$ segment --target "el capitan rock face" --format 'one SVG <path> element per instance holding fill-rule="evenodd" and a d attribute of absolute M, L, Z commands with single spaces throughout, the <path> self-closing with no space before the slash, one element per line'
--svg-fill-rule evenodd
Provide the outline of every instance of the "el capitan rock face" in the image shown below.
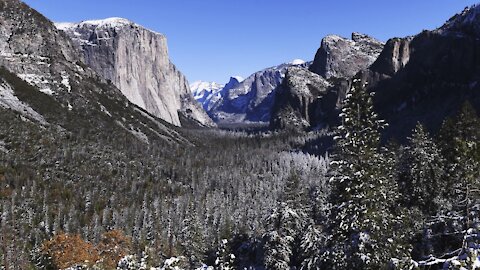
<path fill-rule="evenodd" d="M 156 119 L 140 108 L 130 103 L 114 85 L 106 83 L 96 72 L 85 65 L 80 52 L 72 41 L 64 32 L 57 30 L 53 23 L 21 1 L 17 0 L 2 0 L 0 4 L 0 17 L 3 21 L 0 25 L 0 63 L 4 68 L 0 68 L 0 96 L 10 99 L 2 103 L 0 107 L 9 110 L 15 111 L 35 124 L 54 129 L 59 132 L 86 133 L 126 134 L 144 143 L 155 141 L 182 142 L 187 142 L 172 126 L 163 121 Z"/>
<path fill-rule="evenodd" d="M 104 78 L 110 81 L 121 90 L 124 95 L 133 103 L 162 119 L 177 126 L 181 125 L 179 113 L 205 126 L 212 126 L 213 123 L 193 97 L 185 77 L 169 60 L 166 36 L 146 29 L 128 20 L 120 18 L 108 18 L 110 19 L 86 21 L 77 24 L 71 23 L 56 23 L 57 27 L 69 35 L 83 54 L 84 62 Z"/>

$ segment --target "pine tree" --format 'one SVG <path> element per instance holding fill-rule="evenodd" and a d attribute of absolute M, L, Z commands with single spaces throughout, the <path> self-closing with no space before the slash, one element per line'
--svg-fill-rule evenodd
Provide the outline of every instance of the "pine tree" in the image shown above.
<path fill-rule="evenodd" d="M 231 270 L 235 269 L 235 265 L 234 263 L 235 257 L 231 252 L 230 248 L 226 239 L 222 239 L 220 243 L 220 245 L 216 253 L 215 268 L 215 269 L 220 270 Z"/>
<path fill-rule="evenodd" d="M 412 136 L 408 138 L 409 145 L 404 150 L 401 163 L 401 179 L 403 196 L 409 206 L 417 206 L 425 213 L 432 214 L 436 212 L 438 200 L 445 188 L 443 184 L 444 168 L 444 160 L 438 147 L 429 136 L 424 127 L 419 122 L 413 132 Z"/>
<path fill-rule="evenodd" d="M 303 237 L 301 246 L 304 259 L 303 259 L 301 267 L 302 270 L 312 270 L 321 269 L 322 265 L 321 259 L 321 255 L 324 250 L 325 246 L 326 236 L 322 232 L 321 228 L 313 224 L 308 227 L 307 231 Z"/>
<path fill-rule="evenodd" d="M 300 253 L 301 235 L 307 221 L 307 208 L 305 205 L 305 198 L 300 185 L 300 178 L 293 172 L 288 178 L 286 182 L 282 198 L 277 206 L 266 220 L 266 226 L 267 232 L 264 236 L 265 240 L 265 252 L 264 259 L 265 267 L 269 269 L 287 269 L 292 265 L 300 264 Z"/>
<path fill-rule="evenodd" d="M 452 199 L 453 212 L 456 216 L 463 217 L 463 222 L 461 230 L 466 231 L 479 221 L 480 195 L 480 154 L 480 120 L 471 104 L 467 102 L 462 107 L 459 113 L 455 116 L 446 120 L 441 129 L 439 138 L 442 151 L 445 155 L 447 164 L 447 171 L 446 175 L 447 189 L 446 196 Z"/>
<path fill-rule="evenodd" d="M 205 252 L 205 247 L 204 238 L 201 232 L 200 224 L 197 219 L 197 213 L 192 200 L 188 206 L 187 210 L 186 217 L 183 221 L 183 227 L 181 233 L 181 242 L 180 244 L 183 252 L 189 261 L 191 269 L 196 267 L 200 265 L 204 258 Z"/>
<path fill-rule="evenodd" d="M 341 115 L 342 124 L 338 129 L 336 152 L 331 168 L 333 176 L 331 180 L 332 191 L 330 199 L 332 206 L 329 222 L 329 238 L 327 242 L 328 249 L 323 256 L 328 269 L 379 269 L 385 267 L 391 258 L 403 252 L 402 247 L 397 245 L 396 228 L 400 222 L 401 218 L 397 213 L 398 188 L 392 170 L 392 165 L 394 161 L 390 155 L 379 152 L 380 135 L 379 131 L 386 126 L 373 110 L 372 96 L 366 92 L 365 87 L 360 80 L 354 80 L 353 86 L 347 95 Z"/>
<path fill-rule="evenodd" d="M 456 197 L 461 190 L 455 190 L 461 186 L 465 186 L 466 183 L 479 176 L 478 164 L 480 161 L 480 147 L 479 143 L 480 137 L 480 121 L 475 110 L 471 104 L 467 102 L 462 107 L 460 111 L 456 116 L 448 118 L 445 120 L 440 131 L 439 138 L 440 146 L 448 164 L 447 171 L 448 190 L 451 197 Z"/>
<path fill-rule="evenodd" d="M 292 252 L 291 246 L 294 240 L 292 237 L 283 235 L 281 235 L 278 231 L 274 230 L 268 232 L 264 237 L 266 238 L 266 242 L 264 247 L 265 251 L 264 262 L 266 269 L 279 270 L 289 269 Z M 272 216 L 276 215 L 274 213 Z"/>

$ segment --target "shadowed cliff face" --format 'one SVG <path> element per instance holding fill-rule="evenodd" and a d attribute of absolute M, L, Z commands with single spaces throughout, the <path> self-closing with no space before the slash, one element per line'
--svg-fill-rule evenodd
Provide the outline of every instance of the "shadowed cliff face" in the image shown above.
<path fill-rule="evenodd" d="M 203 125 L 210 126 L 214 124 L 192 97 L 186 78 L 170 61 L 168 51 L 166 38 L 161 34 L 153 32 L 125 19 L 117 18 L 104 19 L 106 20 L 86 21 L 78 24 L 62 23 L 57 24 L 58 28 L 64 30 L 74 41 L 83 53 L 86 64 L 120 89 L 125 96 L 133 103 L 162 119 L 177 126 L 181 126 L 179 113 L 198 122 Z"/>
<path fill-rule="evenodd" d="M 278 91 L 276 100 L 273 108 L 272 119 L 270 123 L 271 127 L 277 129 L 285 129 L 302 130 L 311 127 L 311 123 L 316 122 L 317 118 L 322 117 L 322 99 L 327 93 L 329 89 L 332 85 L 329 82 L 319 75 L 309 71 L 307 69 L 298 67 L 293 67 L 288 69 L 284 80 Z"/>
<path fill-rule="evenodd" d="M 297 130 L 335 126 L 338 122 L 338 113 L 345 94 L 350 84 L 349 79 L 363 69 L 367 68 L 375 61 L 382 50 L 384 44 L 364 34 L 352 33 L 352 40 L 333 35 L 328 36 L 323 39 L 314 61 L 309 70 L 300 68 L 289 68 L 285 78 L 274 103 L 270 127 L 276 129 L 293 129 Z"/>
<path fill-rule="evenodd" d="M 388 41 L 384 50 L 377 61 L 367 70 L 360 73 L 359 77 L 368 82 L 370 91 L 376 92 L 375 101 L 375 107 L 383 118 L 389 122 L 389 126 L 386 132 L 386 137 L 395 137 L 401 140 L 409 135 L 417 122 L 421 122 L 433 131 L 439 128 L 444 118 L 456 112 L 465 101 L 472 103 L 476 109 L 480 111 L 480 87 L 478 83 L 480 79 L 480 31 L 476 31 L 480 17 L 477 17 L 479 7 L 473 7 L 453 17 L 444 26 L 432 31 L 425 31 L 413 37 L 397 38 Z"/>
<path fill-rule="evenodd" d="M 374 105 L 380 116 L 388 122 L 389 126 L 385 132 L 385 138 L 395 138 L 403 141 L 409 135 L 417 122 L 421 122 L 433 131 L 438 129 L 445 118 L 456 112 L 465 101 L 472 103 L 476 109 L 480 112 L 480 27 L 480 6 L 473 6 L 454 16 L 444 26 L 432 31 L 425 31 L 415 36 L 403 38 L 393 38 L 387 42 L 380 54 L 370 46 L 361 46 L 368 49 L 363 53 L 374 52 L 369 59 L 376 58 L 375 62 L 365 62 L 363 56 L 348 56 L 348 45 L 355 42 L 331 36 L 324 39 L 313 64 L 311 70 L 327 78 L 332 85 L 320 99 L 325 101 L 320 105 L 317 100 L 310 111 L 322 111 L 321 115 L 337 115 L 344 97 L 350 86 L 351 80 L 347 75 L 353 74 L 367 83 L 369 91 L 375 92 Z M 300 103 L 280 101 L 276 105 L 288 104 L 290 112 L 289 117 L 296 117 L 296 123 L 302 122 L 304 126 L 320 126 L 336 122 L 330 117 L 307 117 L 301 114 L 306 105 Z M 290 100 L 298 100 L 294 90 L 287 86 L 283 91 L 292 93 Z M 342 73 L 343 78 L 330 79 Z M 362 68 L 354 63 L 362 63 Z M 356 66 L 356 70 L 348 69 Z M 347 59 L 341 62 L 337 59 Z M 277 128 L 282 125 L 272 125 Z M 283 111 L 276 108 L 276 112 Z"/>

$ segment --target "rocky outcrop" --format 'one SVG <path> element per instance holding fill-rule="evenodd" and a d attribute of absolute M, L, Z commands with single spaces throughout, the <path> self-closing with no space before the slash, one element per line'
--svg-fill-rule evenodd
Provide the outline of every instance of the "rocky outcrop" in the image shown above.
<path fill-rule="evenodd" d="M 101 134 L 117 134 L 123 137 L 125 133 L 145 143 L 153 141 L 185 142 L 184 138 L 168 124 L 151 116 L 145 111 L 129 102 L 115 86 L 109 84 L 83 63 L 83 58 L 70 38 L 63 32 L 57 30 L 53 23 L 21 1 L 17 0 L 2 0 L 0 4 L 0 65 L 6 68 L 0 70 L 2 96 L 10 97 L 15 102 L 3 102 L 2 107 L 8 106 L 12 109 L 23 107 L 31 115 L 36 115 L 32 119 L 43 119 L 37 123 L 46 126 L 55 127 L 66 132 Z"/>
<path fill-rule="evenodd" d="M 277 93 L 272 112 L 272 118 L 270 122 L 270 127 L 275 129 L 303 130 L 311 127 L 311 124 L 326 118 L 327 108 L 332 106 L 327 101 L 326 97 L 332 84 L 319 75 L 309 71 L 305 68 L 297 67 L 291 67 L 288 70 L 282 84 Z M 335 104 L 335 101 L 330 99 L 329 102 Z"/>
<path fill-rule="evenodd" d="M 373 38 L 363 34 L 357 33 L 353 33 L 351 39 L 347 39 L 336 35 L 330 35 L 324 38 L 321 43 L 321 46 L 317 52 L 313 63 L 309 69 L 327 79 L 334 77 L 337 78 L 348 78 L 352 77 L 361 70 L 369 67 L 377 58 L 383 48 L 383 43 Z"/>
<path fill-rule="evenodd" d="M 185 77 L 169 60 L 166 36 L 146 29 L 128 20 L 120 18 L 110 18 L 103 20 L 85 21 L 78 24 L 66 23 L 60 23 L 56 24 L 58 28 L 64 31 L 71 37 L 83 54 L 85 63 L 103 77 L 116 85 L 130 101 L 154 115 L 174 125 L 181 126 L 179 112 L 207 126 L 213 126 L 212 121 L 194 99 L 190 92 L 189 85 Z"/>
<path fill-rule="evenodd" d="M 338 125 L 338 114 L 343 100 L 350 85 L 350 79 L 363 69 L 367 68 L 375 61 L 382 51 L 383 43 L 366 35 L 353 32 L 352 39 L 346 39 L 336 35 L 330 35 L 324 38 L 309 71 L 304 68 L 289 68 L 278 95 L 276 99 L 270 123 L 270 127 L 274 129 L 293 129 L 297 130 L 328 127 Z"/>
<path fill-rule="evenodd" d="M 480 7 L 474 6 L 454 16 L 444 26 L 432 31 L 424 31 L 416 36 L 404 38 L 396 38 L 389 40 L 378 60 L 367 70 L 361 72 L 358 77 L 369 83 L 369 90 L 375 92 L 374 104 L 381 117 L 387 120 L 389 126 L 386 132 L 386 137 L 395 137 L 402 140 L 409 136 L 416 123 L 420 122 L 433 131 L 438 130 L 444 118 L 455 113 L 466 100 L 472 104 L 480 112 L 480 41 L 480 27 Z"/>
<path fill-rule="evenodd" d="M 82 69 L 76 65 L 74 61 L 80 59 L 79 54 L 70 40 L 60 33 L 53 27 L 51 22 L 35 11 L 30 9 L 27 5 L 17 0 L 0 1 L 0 14 L 2 17 L 2 22 L 0 25 L 0 65 L 4 66 L 25 80 L 37 86 L 43 92 L 49 94 L 66 92 L 70 89 L 61 82 L 67 82 L 62 77 L 69 77 L 74 74 L 67 74 L 66 70 Z"/>
<path fill-rule="evenodd" d="M 392 76 L 405 67 L 408 62 L 409 63 L 411 50 L 410 49 L 410 44 L 413 37 L 408 37 L 406 38 L 395 38 L 388 40 L 381 53 L 373 64 L 370 68 L 372 71 L 383 74 L 388 76 Z"/>

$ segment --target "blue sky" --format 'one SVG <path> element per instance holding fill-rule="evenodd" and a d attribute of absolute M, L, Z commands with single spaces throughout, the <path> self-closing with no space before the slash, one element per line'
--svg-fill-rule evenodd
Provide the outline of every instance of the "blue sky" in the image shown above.
<path fill-rule="evenodd" d="M 329 33 L 349 37 L 353 31 L 368 34 L 384 41 L 392 37 L 400 37 L 415 34 L 425 29 L 434 29 L 456 13 L 477 2 L 472 0 L 403 0 L 399 1 L 387 0 L 204 0 L 23 0 L 55 22 L 76 21 L 113 17 L 125 17 L 167 36 L 171 59 L 191 82 L 198 80 L 213 81 L 224 83 L 233 75 L 247 76 L 256 71 L 298 58 L 312 61 L 322 38 Z"/>

